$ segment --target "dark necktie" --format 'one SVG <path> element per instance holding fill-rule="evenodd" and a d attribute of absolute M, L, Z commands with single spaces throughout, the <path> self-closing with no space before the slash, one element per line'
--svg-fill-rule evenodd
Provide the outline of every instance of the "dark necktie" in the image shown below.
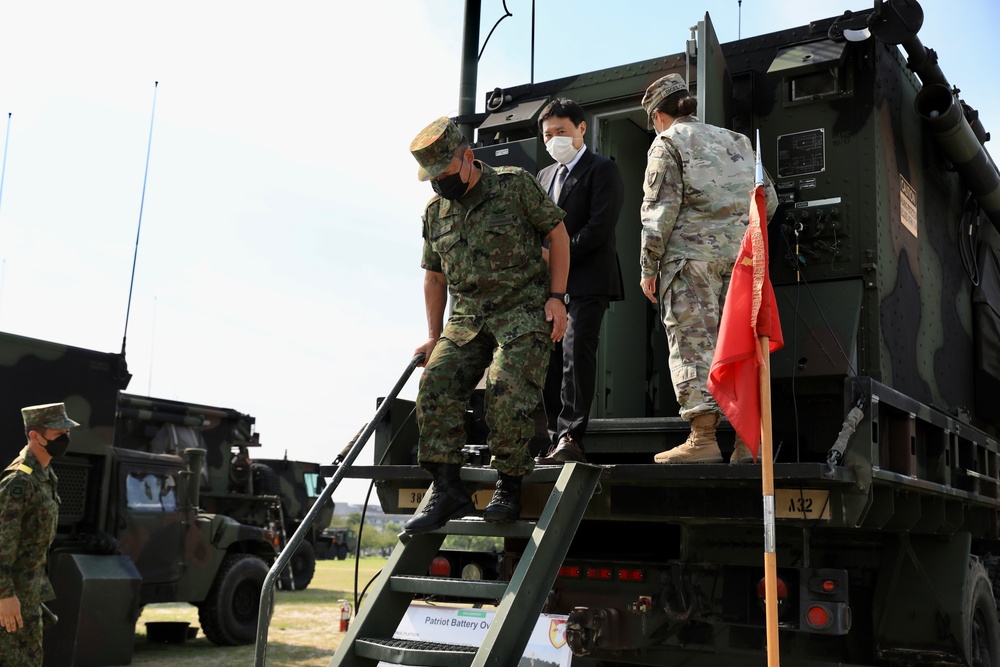
<path fill-rule="evenodd" d="M 567 175 L 568 171 L 567 167 L 564 165 L 559 165 L 553 186 L 552 199 L 555 203 L 558 203 L 563 185 Z"/>

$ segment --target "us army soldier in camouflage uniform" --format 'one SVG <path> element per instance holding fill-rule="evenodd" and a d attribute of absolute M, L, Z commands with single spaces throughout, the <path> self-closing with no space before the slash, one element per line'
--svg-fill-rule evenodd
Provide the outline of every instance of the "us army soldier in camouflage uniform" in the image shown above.
<path fill-rule="evenodd" d="M 64 404 L 57 403 L 22 408 L 22 416 L 28 442 L 19 455 L 3 472 L 0 478 L 0 627 L 0 663 L 5 667 L 40 667 L 42 663 L 42 610 L 44 602 L 55 597 L 46 573 L 47 553 L 56 532 L 59 504 L 56 475 L 49 466 L 51 459 L 63 455 L 69 444 L 68 429 L 80 425 L 66 416 Z"/>
<path fill-rule="evenodd" d="M 493 168 L 477 160 L 455 123 L 443 117 L 428 125 L 411 143 L 410 150 L 420 166 L 418 178 L 429 181 L 438 195 L 429 202 L 423 216 L 423 255 L 425 305 L 429 338 L 414 352 L 426 354 L 426 365 L 418 390 L 419 463 L 434 476 L 433 492 L 423 511 L 404 524 L 408 533 L 426 532 L 473 511 L 475 505 L 459 479 L 465 441 L 464 421 L 467 402 L 486 369 L 486 422 L 490 429 L 488 442 L 499 477 L 494 497 L 483 513 L 486 521 L 507 522 L 519 519 L 521 480 L 533 467 L 527 444 L 535 429 L 531 413 L 539 401 L 552 341 L 561 340 L 566 328 L 565 292 L 569 263 L 569 242 L 560 211 L 528 172 L 512 167 Z M 454 307 L 445 327 L 441 328 L 449 291 Z M 548 267 L 541 250 L 543 239 L 550 243 Z"/>
<path fill-rule="evenodd" d="M 750 193 L 755 181 L 755 158 L 749 139 L 740 134 L 701 122 L 694 114 L 698 101 L 691 96 L 682 77 L 672 73 L 651 84 L 641 102 L 649 117 L 649 127 L 658 133 L 648 152 L 642 205 L 641 288 L 649 300 L 659 304 L 670 353 L 669 366 L 681 417 L 691 422 L 691 433 L 683 445 L 654 456 L 657 463 L 710 463 L 723 461 L 714 433 L 722 412 L 706 386 L 718 335 L 722 307 L 741 242 L 749 220 Z M 739 442 L 730 463 L 753 462 L 748 449 Z M 772 214 L 778 202 L 769 178 L 766 182 L 768 216 Z"/>

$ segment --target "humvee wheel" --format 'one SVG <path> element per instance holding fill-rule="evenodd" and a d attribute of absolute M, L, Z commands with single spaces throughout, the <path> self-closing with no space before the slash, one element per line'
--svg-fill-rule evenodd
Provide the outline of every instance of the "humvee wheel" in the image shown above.
<path fill-rule="evenodd" d="M 347 545 L 342 544 L 338 546 L 337 555 L 338 560 L 345 560 L 348 555 L 348 550 Z"/>
<path fill-rule="evenodd" d="M 303 590 L 307 588 L 314 576 L 316 561 L 315 551 L 311 543 L 304 540 L 299 545 L 289 563 L 280 574 L 277 585 L 283 590 Z M 289 579 L 289 571 L 292 571 L 291 579 Z"/>
<path fill-rule="evenodd" d="M 1000 660 L 1000 622 L 993 593 L 993 587 L 982 564 L 975 560 L 970 565 L 967 582 L 966 623 L 964 630 L 966 664 L 972 667 L 991 667 Z"/>
<path fill-rule="evenodd" d="M 263 560 L 251 554 L 229 554 L 225 558 L 205 601 L 199 607 L 199 620 L 206 637 L 216 645 L 239 645 L 255 643 L 261 590 L 269 569 Z"/>

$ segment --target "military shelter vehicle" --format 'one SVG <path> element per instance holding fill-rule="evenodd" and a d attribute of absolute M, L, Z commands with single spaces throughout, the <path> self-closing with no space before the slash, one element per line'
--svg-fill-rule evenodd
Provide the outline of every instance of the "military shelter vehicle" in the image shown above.
<path fill-rule="evenodd" d="M 121 393 L 131 380 L 123 354 L 103 353 L 0 332 L 0 391 L 7 409 L 0 416 L 0 457 L 9 461 L 17 455 L 25 440 L 18 406 L 62 401 L 80 426 L 74 429 L 68 454 L 51 462 L 59 480 L 60 509 L 56 536 L 49 557 L 49 574 L 58 597 L 49 605 L 60 621 L 45 632 L 45 665 L 119 665 L 131 662 L 135 623 L 144 604 L 186 601 L 198 607 L 201 627 L 208 639 L 222 646 L 253 642 L 261 587 L 280 544 L 279 534 L 269 528 L 241 523 L 227 514 L 204 512 L 200 495 L 206 459 L 205 447 L 179 439 L 154 448 L 136 446 L 134 424 L 146 424 L 140 410 L 130 414 Z M 205 413 L 201 427 L 217 424 L 227 416 Z M 129 428 L 119 420 L 119 411 L 129 414 Z"/>
<path fill-rule="evenodd" d="M 983 145 L 989 134 L 917 35 L 924 14 L 915 0 L 892 0 L 800 27 L 719 45 L 707 14 L 687 52 L 551 81 L 493 90 L 486 98 L 486 113 L 474 112 L 480 3 L 467 2 L 459 123 L 482 161 L 538 169 L 546 154 L 536 129 L 537 113 L 554 96 L 571 97 L 586 108 L 588 147 L 618 162 L 627 195 L 616 238 L 626 285 L 639 285 L 639 216 L 646 152 L 652 138 L 640 100 L 648 85 L 670 72 L 684 75 L 699 99 L 699 118 L 761 139 L 764 165 L 774 180 L 781 204 L 769 223 L 770 268 L 786 344 L 771 360 L 780 663 L 787 666 L 960 665 L 984 667 L 1000 664 L 997 592 L 1000 588 L 1000 408 L 1000 174 Z M 589 463 L 537 468 L 525 481 L 523 521 L 498 527 L 474 517 L 452 522 L 436 533 L 404 536 L 330 664 L 512 665 L 527 641 L 524 620 L 542 611 L 569 615 L 565 635 L 578 664 L 707 666 L 765 664 L 762 470 L 754 465 L 654 465 L 652 454 L 684 441 L 689 425 L 677 416 L 658 311 L 636 292 L 611 305 L 601 337 L 597 395 L 586 441 Z M 423 500 L 428 477 L 414 467 L 417 433 L 412 402 L 394 398 L 377 430 L 374 459 L 384 465 L 349 469 L 348 476 L 374 477 L 386 513 L 414 511 Z M 481 649 L 394 640 L 397 621 L 414 595 L 433 593 L 498 602 L 497 614 Z M 498 580 L 465 581 L 426 575 L 446 533 L 499 535 L 504 538 L 504 567 Z M 488 467 L 472 464 L 461 472 L 469 486 L 489 490 L 497 476 Z M 719 436 L 724 456 L 734 447 L 732 430 Z M 476 429 L 468 429 L 470 446 L 483 444 Z M 470 406 L 469 424 L 480 421 Z"/>

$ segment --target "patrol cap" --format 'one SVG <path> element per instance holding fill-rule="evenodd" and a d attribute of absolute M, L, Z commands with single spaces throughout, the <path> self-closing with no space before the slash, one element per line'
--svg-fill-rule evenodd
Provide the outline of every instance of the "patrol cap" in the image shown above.
<path fill-rule="evenodd" d="M 438 176 L 448 169 L 457 149 L 466 140 L 457 126 L 449 117 L 441 117 L 430 124 L 421 131 L 411 143 L 409 150 L 420 166 L 418 170 L 418 180 L 425 181 Z"/>
<path fill-rule="evenodd" d="M 21 409 L 25 429 L 39 426 L 57 430 L 67 429 L 81 425 L 67 416 L 64 402 L 25 407 Z"/>
<path fill-rule="evenodd" d="M 647 114 L 647 123 L 648 129 L 654 129 L 652 121 L 650 117 L 654 109 L 665 99 L 669 96 L 679 91 L 688 90 L 683 77 L 676 73 L 672 73 L 660 78 L 648 87 L 644 95 L 641 103 Z"/>

